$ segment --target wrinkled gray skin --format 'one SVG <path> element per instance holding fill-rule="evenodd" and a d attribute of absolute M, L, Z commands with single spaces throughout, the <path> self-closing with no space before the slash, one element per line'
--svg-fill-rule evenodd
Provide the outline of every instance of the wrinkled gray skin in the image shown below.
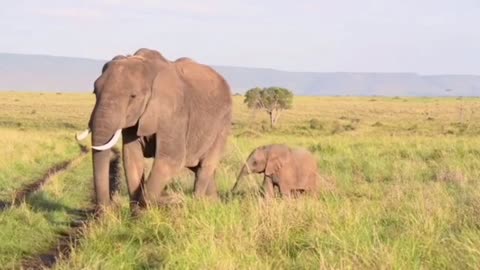
<path fill-rule="evenodd" d="M 231 123 L 231 115 L 232 105 L 230 88 L 222 76 L 209 67 L 185 58 L 173 62 L 166 60 L 157 50 L 141 49 L 132 56 L 118 56 L 106 63 L 99 78 L 94 82 L 96 102 L 90 118 L 89 127 L 92 132 L 92 145 L 103 145 L 111 139 L 116 130 L 121 129 L 123 141 L 123 159 L 128 189 L 132 206 L 144 206 L 150 203 L 161 204 L 168 201 L 168 197 L 163 193 L 165 187 L 176 173 L 183 167 L 191 169 L 195 174 L 194 192 L 196 196 L 217 196 L 217 192 L 214 174 L 224 148 Z M 94 181 L 97 206 L 102 207 L 110 204 L 109 187 L 109 168 L 110 150 L 101 151 L 93 150 Z M 144 157 L 155 159 L 148 180 L 144 181 Z"/>
<path fill-rule="evenodd" d="M 274 187 L 278 187 L 282 197 L 289 197 L 297 192 L 304 192 L 313 193 L 317 191 L 318 185 L 318 176 L 316 160 L 310 152 L 304 149 L 292 149 L 286 145 L 274 144 L 272 145 L 262 146 L 254 150 L 249 156 L 239 174 L 232 192 L 235 192 L 238 188 L 240 180 L 250 173 L 264 173 L 263 187 L 265 197 L 274 197 Z"/>

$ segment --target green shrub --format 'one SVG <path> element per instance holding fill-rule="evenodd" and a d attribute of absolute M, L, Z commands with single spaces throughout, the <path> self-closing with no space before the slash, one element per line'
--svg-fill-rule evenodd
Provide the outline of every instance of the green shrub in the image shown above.
<path fill-rule="evenodd" d="M 309 123 L 310 129 L 321 130 L 324 128 L 323 123 L 319 120 L 317 118 L 313 118 L 311 119 L 310 119 Z"/>

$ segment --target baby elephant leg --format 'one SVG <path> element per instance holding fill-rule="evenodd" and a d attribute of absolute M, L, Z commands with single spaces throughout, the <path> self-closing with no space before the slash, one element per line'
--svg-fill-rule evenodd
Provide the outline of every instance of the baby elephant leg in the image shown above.
<path fill-rule="evenodd" d="M 288 185 L 280 184 L 279 187 L 282 198 L 291 198 L 292 189 Z"/>
<path fill-rule="evenodd" d="M 264 197 L 267 198 L 273 198 L 274 196 L 274 189 L 272 179 L 269 177 L 265 176 L 264 179 L 263 183 L 263 187 Z"/>

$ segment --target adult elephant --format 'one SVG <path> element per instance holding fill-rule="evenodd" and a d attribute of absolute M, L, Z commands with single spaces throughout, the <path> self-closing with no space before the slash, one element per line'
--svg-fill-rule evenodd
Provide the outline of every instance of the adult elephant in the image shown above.
<path fill-rule="evenodd" d="M 229 86 L 225 79 L 211 68 L 184 57 L 174 62 L 166 60 L 158 51 L 147 49 L 140 49 L 132 56 L 117 56 L 105 64 L 99 77 L 94 84 L 94 93 L 97 99 L 89 120 L 89 128 L 76 138 L 80 140 L 86 138 L 91 130 L 92 137 L 94 182 L 97 206 L 101 207 L 110 204 L 109 170 L 110 148 L 116 144 L 121 134 L 123 139 L 123 160 L 128 189 L 132 205 L 144 206 L 148 203 L 161 204 L 169 200 L 163 191 L 173 176 L 184 166 L 195 172 L 194 192 L 196 196 L 217 196 L 214 174 L 227 139 L 231 123 L 232 100 Z M 154 161 L 148 180 L 144 182 L 144 157 L 153 157 Z"/>

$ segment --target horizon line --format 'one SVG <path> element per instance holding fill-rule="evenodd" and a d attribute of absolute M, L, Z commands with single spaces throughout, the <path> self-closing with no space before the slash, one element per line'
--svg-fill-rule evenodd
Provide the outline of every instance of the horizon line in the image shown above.
<path fill-rule="evenodd" d="M 215 67 L 237 68 L 252 69 L 256 69 L 269 70 L 278 72 L 299 73 L 307 73 L 330 74 L 400 74 L 407 75 L 430 76 L 480 76 L 480 74 L 458 73 L 433 73 L 429 74 L 421 73 L 413 71 L 397 71 L 393 72 L 377 71 L 302 71 L 279 69 L 267 67 L 258 67 L 240 66 L 224 64 L 207 64 Z M 110 61 L 105 59 L 91 58 L 76 56 L 69 56 L 48 54 L 34 53 L 28 53 L 6 52 L 0 52 L 0 54 L 6 54 L 24 56 L 44 56 L 56 58 L 67 58 L 83 60 L 94 61 L 101 61 L 105 62 Z M 194 60 L 194 58 L 188 57 Z"/>

